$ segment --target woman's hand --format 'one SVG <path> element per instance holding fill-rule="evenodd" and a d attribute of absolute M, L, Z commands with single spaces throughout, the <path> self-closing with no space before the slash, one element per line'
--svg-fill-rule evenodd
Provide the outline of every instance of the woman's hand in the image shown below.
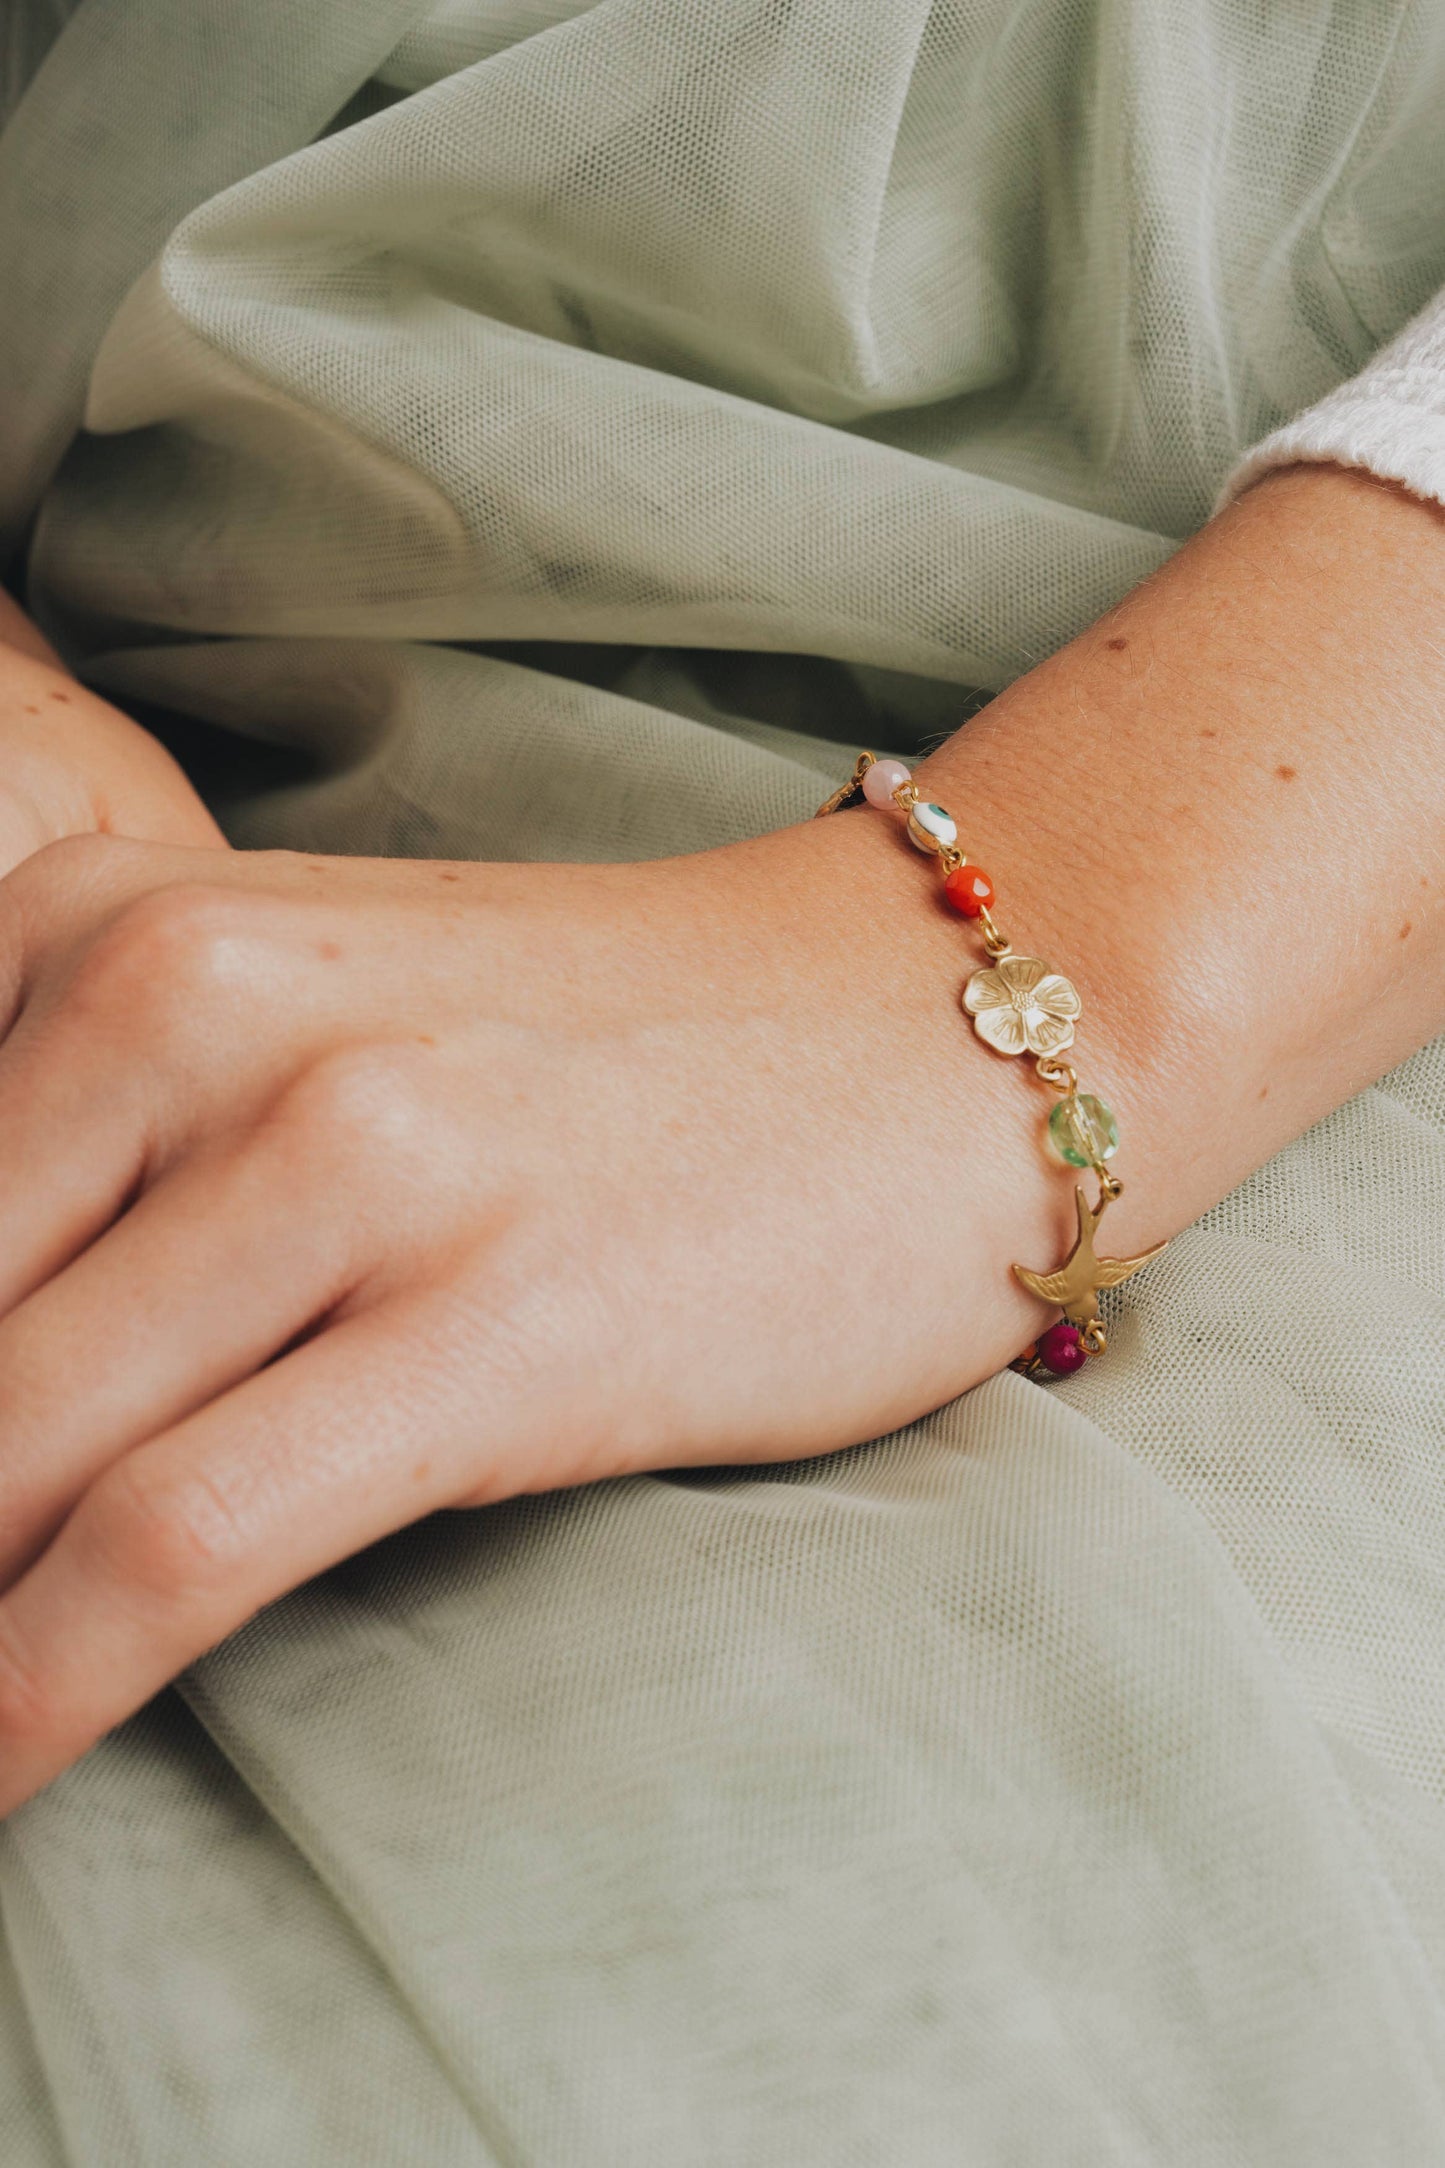
<path fill-rule="evenodd" d="M 258 1607 L 357 1547 L 430 1511 L 657 1465 L 795 1455 L 853 1441 L 923 1411 L 1000 1365 L 1028 1336 L 1033 1310 L 995 1254 L 1008 1227 L 1044 1258 L 1057 1238 L 1058 1194 L 1028 1179 L 1036 1151 L 1019 1082 L 973 1043 L 952 998 L 966 950 L 932 897 L 931 869 L 869 816 L 847 815 L 724 851 L 647 866 L 500 868 L 184 851 L 92 838 L 53 846 L 0 886 L 0 1455 L 0 1810 L 10 1808 Z M 891 958 L 876 943 L 887 918 L 908 926 Z"/>
<path fill-rule="evenodd" d="M 1039 1092 L 975 1041 L 956 1000 L 979 949 L 939 905 L 934 869 L 867 810 L 690 858 L 630 867 L 502 867 L 319 860 L 82 837 L 32 855 L 0 884 L 0 1803 L 13 1807 L 233 1626 L 313 1572 L 425 1512 L 657 1465 L 794 1456 L 877 1434 L 991 1374 L 1046 1320 L 1007 1267 L 1056 1261 L 1070 1235 L 1071 1187 L 1042 1156 Z M 1081 989 L 1080 1077 L 1119 1109 L 1128 1195 L 1110 1213 L 1111 1248 L 1129 1255 L 1176 1231 L 1288 1138 L 1445 1025 L 1445 765 L 1440 762 L 1437 631 L 1445 601 L 1445 521 L 1391 489 L 1328 472 L 1261 483 L 1104 622 L 991 704 L 919 777 L 963 819 L 963 843 L 998 879 L 1002 923 Z"/>

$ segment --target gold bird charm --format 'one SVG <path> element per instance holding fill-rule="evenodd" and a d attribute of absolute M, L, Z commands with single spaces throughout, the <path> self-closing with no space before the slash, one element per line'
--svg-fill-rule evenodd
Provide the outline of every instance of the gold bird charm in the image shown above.
<path fill-rule="evenodd" d="M 1097 1320 L 1097 1292 L 1122 1283 L 1160 1255 L 1168 1243 L 1161 1243 L 1143 1254 L 1129 1258 L 1097 1257 L 1094 1247 L 1094 1234 L 1108 1200 L 1106 1196 L 1095 1211 L 1089 1208 L 1082 1187 L 1076 1187 L 1078 1239 L 1062 1268 L 1043 1276 L 1015 1263 L 1012 1270 L 1024 1286 L 1043 1301 L 1061 1308 L 1066 1318 L 1083 1332 Z"/>

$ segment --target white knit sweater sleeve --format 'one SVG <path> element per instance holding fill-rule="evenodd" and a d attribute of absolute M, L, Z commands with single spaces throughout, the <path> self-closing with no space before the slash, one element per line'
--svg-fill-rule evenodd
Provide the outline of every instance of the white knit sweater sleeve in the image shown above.
<path fill-rule="evenodd" d="M 1402 484 L 1416 495 L 1445 504 L 1445 295 L 1442 291 L 1354 376 L 1247 451 L 1228 477 L 1217 503 L 1219 509 L 1267 470 L 1301 461 L 1335 463 L 1364 469 Z"/>

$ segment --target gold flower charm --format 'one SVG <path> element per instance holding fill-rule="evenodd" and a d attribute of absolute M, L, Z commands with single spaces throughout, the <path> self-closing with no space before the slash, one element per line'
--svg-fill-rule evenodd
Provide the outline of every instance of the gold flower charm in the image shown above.
<path fill-rule="evenodd" d="M 1055 1055 L 1072 1045 L 1075 1021 L 1081 1013 L 1081 1001 L 1074 986 L 1036 957 L 1009 954 L 992 966 L 976 972 L 968 979 L 962 996 L 964 1009 L 972 1016 L 977 1033 L 994 1051 L 1011 1056 L 1028 1052 L 1038 1055 Z"/>

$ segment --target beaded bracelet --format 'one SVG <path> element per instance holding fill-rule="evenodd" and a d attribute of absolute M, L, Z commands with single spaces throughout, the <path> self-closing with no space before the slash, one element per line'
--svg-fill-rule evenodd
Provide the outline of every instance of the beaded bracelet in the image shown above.
<path fill-rule="evenodd" d="M 1026 1290 L 1064 1313 L 1011 1366 L 1031 1376 L 1070 1374 L 1107 1347 L 1106 1333 L 1098 1312 L 1098 1292 L 1122 1283 L 1159 1255 L 1167 1243 L 1128 1259 L 1096 1255 L 1093 1235 L 1105 1211 L 1124 1187 L 1106 1166 L 1118 1148 L 1119 1132 L 1113 1112 L 1101 1099 L 1080 1091 L 1076 1070 L 1058 1058 L 1071 1047 L 1082 1005 L 1075 987 L 1038 957 L 1016 954 L 990 912 L 995 894 L 991 879 L 958 848 L 956 822 L 941 805 L 924 800 L 903 762 L 864 751 L 849 778 L 818 809 L 819 818 L 838 809 L 860 794 L 875 809 L 897 808 L 906 815 L 909 840 L 935 858 L 944 874 L 944 898 L 962 917 L 976 923 L 990 962 L 965 981 L 961 1003 L 983 1042 L 1001 1056 L 1032 1055 L 1037 1077 L 1058 1096 L 1047 1120 L 1047 1140 L 1056 1157 L 1070 1168 L 1091 1170 L 1098 1180 L 1098 1198 L 1091 1209 L 1082 1186 L 1075 1186 L 1078 1238 L 1061 1268 L 1043 1275 L 1016 1263 L 1011 1268 Z"/>

